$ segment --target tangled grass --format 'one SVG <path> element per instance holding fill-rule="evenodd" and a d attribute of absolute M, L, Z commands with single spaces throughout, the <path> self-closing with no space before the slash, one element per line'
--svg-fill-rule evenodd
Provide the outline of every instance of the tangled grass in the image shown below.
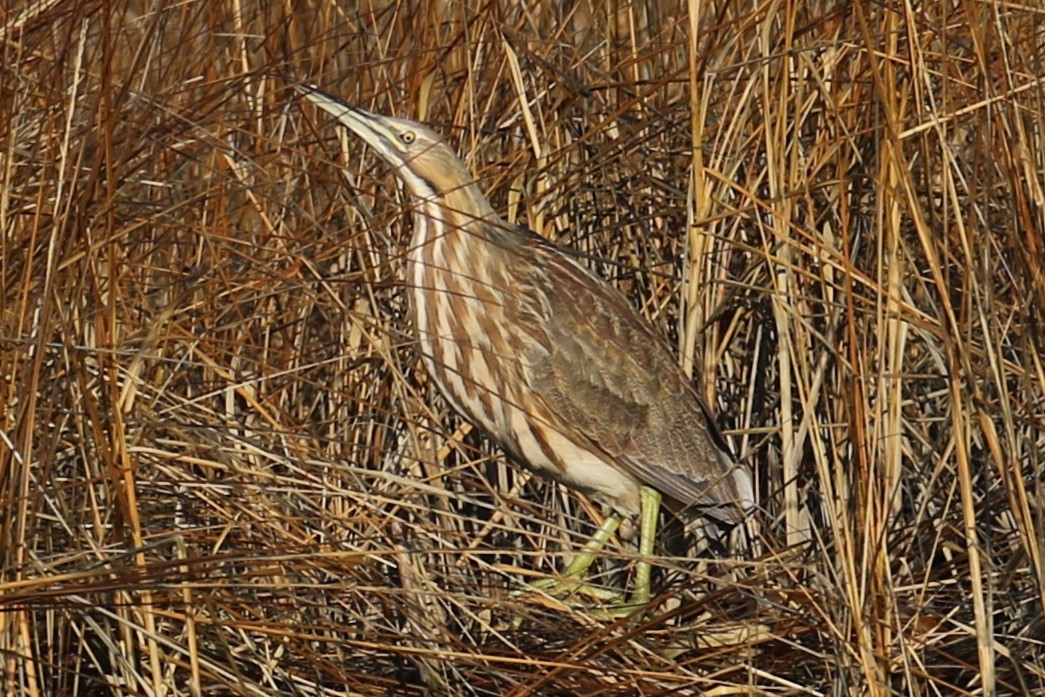
<path fill-rule="evenodd" d="M 1039 7 L 1015 3 L 623 2 L 247 4 L 41 1 L 3 9 L 0 96 L 0 640 L 3 695 L 769 694 L 951 695 L 1041 694 L 1045 687 L 1043 596 L 1045 229 L 1045 36 Z M 556 572 L 602 513 L 582 497 L 524 474 L 446 409 L 417 362 L 405 304 L 403 260 L 410 232 L 408 203 L 377 160 L 291 96 L 286 75 L 316 82 L 367 108 L 429 121 L 458 147 L 499 210 L 576 253 L 625 292 L 676 347 L 759 482 L 758 545 L 743 552 L 665 545 L 657 564 L 655 607 L 637 621 L 607 621 L 537 594 L 513 595 L 522 582 Z M 598 567 L 608 585 L 623 583 L 634 551 L 613 543 Z"/>

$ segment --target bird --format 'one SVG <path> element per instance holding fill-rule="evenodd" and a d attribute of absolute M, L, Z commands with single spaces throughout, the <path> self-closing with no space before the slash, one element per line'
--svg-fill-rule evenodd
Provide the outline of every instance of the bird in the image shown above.
<path fill-rule="evenodd" d="M 586 494 L 609 509 L 606 518 L 557 580 L 539 587 L 562 594 L 580 588 L 597 597 L 620 598 L 624 609 L 644 607 L 651 601 L 651 572 L 662 496 L 731 527 L 743 522 L 755 506 L 752 474 L 733 457 L 711 411 L 680 366 L 664 338 L 629 303 L 623 294 L 547 239 L 526 228 L 502 220 L 457 152 L 437 133 L 422 123 L 363 110 L 308 83 L 293 83 L 298 93 L 354 134 L 387 163 L 413 199 L 413 230 L 406 262 L 413 318 L 422 364 L 452 409 L 488 434 L 513 461 L 534 472 Z M 584 582 L 592 562 L 623 522 L 639 517 L 638 552 L 631 596 L 607 592 L 606 596 Z"/>

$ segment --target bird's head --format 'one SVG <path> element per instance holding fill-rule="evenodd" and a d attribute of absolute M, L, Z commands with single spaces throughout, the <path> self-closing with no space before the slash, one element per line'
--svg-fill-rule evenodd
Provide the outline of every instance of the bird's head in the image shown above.
<path fill-rule="evenodd" d="M 409 120 L 373 113 L 351 105 L 310 85 L 296 85 L 296 89 L 311 102 L 331 115 L 370 146 L 379 156 L 391 165 L 413 195 L 423 200 L 452 197 L 456 194 L 469 193 L 474 186 L 474 178 L 452 148 L 436 133 L 425 125 Z M 478 195 L 483 204 L 487 201 L 484 196 Z"/>

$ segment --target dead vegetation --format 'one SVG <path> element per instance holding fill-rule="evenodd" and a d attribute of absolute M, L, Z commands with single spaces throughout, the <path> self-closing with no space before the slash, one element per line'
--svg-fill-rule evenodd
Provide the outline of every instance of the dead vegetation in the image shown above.
<path fill-rule="evenodd" d="M 1045 38 L 1040 7 L 1019 4 L 639 3 L 292 3 L 288 4 L 47 1 L 6 8 L 0 20 L 0 231 L 0 637 L 3 695 L 749 694 L 1041 694 L 1045 687 L 1043 568 L 1045 237 Z M 499 209 L 580 255 L 620 286 L 700 373 L 735 447 L 758 473 L 760 553 L 728 555 L 717 549 L 663 550 L 657 609 L 638 623 L 607 622 L 513 588 L 557 569 L 601 513 L 586 500 L 514 469 L 438 400 L 413 354 L 402 276 L 409 208 L 386 169 L 286 90 L 287 75 L 317 82 L 365 108 L 427 120 L 457 144 Z M 633 552 L 615 544 L 600 568 L 618 585 Z"/>

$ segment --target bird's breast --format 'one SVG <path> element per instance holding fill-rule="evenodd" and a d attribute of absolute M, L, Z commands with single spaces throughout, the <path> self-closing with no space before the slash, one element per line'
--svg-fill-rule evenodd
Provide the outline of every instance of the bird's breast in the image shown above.
<path fill-rule="evenodd" d="M 442 221 L 417 218 L 408 263 L 414 317 L 421 357 L 432 379 L 453 408 L 491 435 L 513 458 L 532 469 L 593 495 L 621 512 L 631 514 L 638 510 L 637 480 L 607 464 L 603 457 L 570 440 L 550 425 L 558 420 L 543 412 L 548 404 L 533 392 L 532 375 L 542 369 L 540 362 L 547 359 L 547 350 L 540 338 L 527 332 L 533 321 L 519 321 L 522 315 L 541 315 L 540 295 L 529 291 L 527 278 L 513 276 L 512 270 L 524 266 L 502 256 L 512 252 L 491 244 L 464 229 L 446 229 Z"/>
<path fill-rule="evenodd" d="M 440 221 L 418 215 L 408 261 L 414 319 L 421 355 L 430 375 L 454 408 L 500 439 L 509 424 L 505 403 L 520 402 L 523 396 L 517 388 L 521 377 L 520 359 L 523 349 L 519 337 L 507 329 L 512 299 L 508 281 L 490 258 L 491 251 L 465 229 L 456 229 Z"/>

